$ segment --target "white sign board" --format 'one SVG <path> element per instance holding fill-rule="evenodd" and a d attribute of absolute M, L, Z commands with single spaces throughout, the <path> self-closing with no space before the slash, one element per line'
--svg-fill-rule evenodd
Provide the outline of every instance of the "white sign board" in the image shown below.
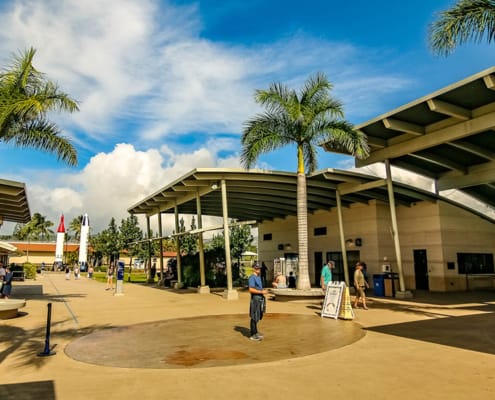
<path fill-rule="evenodd" d="M 323 304 L 321 315 L 323 317 L 328 317 L 338 319 L 345 286 L 345 282 L 330 282 L 327 287 L 325 297 Z"/>

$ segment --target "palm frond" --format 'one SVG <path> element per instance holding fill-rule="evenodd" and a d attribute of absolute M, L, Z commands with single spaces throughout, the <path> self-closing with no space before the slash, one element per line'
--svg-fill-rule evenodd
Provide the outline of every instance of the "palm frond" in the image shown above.
<path fill-rule="evenodd" d="M 306 171 L 311 172 L 310 173 L 315 171 L 318 167 L 317 152 L 316 147 L 311 143 L 307 143 L 306 141 L 303 145 L 303 150 L 304 162 L 306 170 Z"/>
<path fill-rule="evenodd" d="M 361 159 L 366 158 L 369 154 L 369 147 L 366 135 L 360 131 L 354 130 L 352 125 L 346 121 L 334 121 L 331 123 L 326 125 L 324 129 L 327 137 L 324 142 L 328 148 L 332 148 L 334 151 L 349 154 Z"/>
<path fill-rule="evenodd" d="M 469 41 L 480 42 L 485 38 L 489 44 L 495 40 L 495 0 L 460 0 L 451 8 L 440 13 L 438 19 L 429 26 L 429 40 L 432 51 L 437 54 L 447 55 L 453 52 L 456 47 Z"/>
<path fill-rule="evenodd" d="M 6 132 L 1 138 L 2 141 L 14 143 L 17 147 L 31 147 L 57 155 L 57 159 L 61 160 L 72 166 L 77 165 L 77 153 L 74 147 L 68 138 L 59 135 L 58 129 L 56 125 L 46 120 L 35 120 L 25 126 L 14 126 L 11 130 Z"/>
<path fill-rule="evenodd" d="M 246 168 L 251 168 L 262 153 L 263 154 L 268 153 L 294 142 L 291 133 L 291 129 L 286 129 L 289 126 L 287 116 L 276 116 L 270 113 L 264 113 L 256 116 L 246 122 L 241 139 L 242 149 L 240 157 L 241 164 Z"/>
<path fill-rule="evenodd" d="M 58 127 L 46 119 L 47 113 L 51 111 L 66 111 L 73 112 L 79 109 L 76 101 L 70 98 L 67 94 L 60 91 L 56 84 L 46 79 L 43 74 L 36 70 L 32 64 L 33 58 L 36 52 L 34 48 L 31 48 L 15 57 L 11 66 L 3 70 L 0 76 L 0 141 L 9 142 L 21 147 L 31 147 L 50 152 L 54 154 L 61 160 L 70 165 L 77 165 L 77 159 L 76 150 L 67 138 L 60 136 Z"/>

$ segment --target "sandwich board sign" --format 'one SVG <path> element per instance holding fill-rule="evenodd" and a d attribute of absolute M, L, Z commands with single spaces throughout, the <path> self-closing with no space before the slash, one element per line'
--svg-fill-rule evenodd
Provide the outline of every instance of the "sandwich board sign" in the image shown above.
<path fill-rule="evenodd" d="M 345 283 L 346 282 L 330 282 L 327 287 L 321 313 L 322 317 L 350 319 L 354 319 L 354 314 L 351 306 L 349 290 Z"/>
<path fill-rule="evenodd" d="M 328 317 L 337 319 L 339 314 L 343 291 L 345 284 L 344 282 L 330 282 L 327 286 L 321 314 L 322 317 Z"/>

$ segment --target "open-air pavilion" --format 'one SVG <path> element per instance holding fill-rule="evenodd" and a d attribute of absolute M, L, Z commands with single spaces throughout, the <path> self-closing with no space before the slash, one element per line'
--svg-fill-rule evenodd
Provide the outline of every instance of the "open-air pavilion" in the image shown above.
<path fill-rule="evenodd" d="M 31 216 L 25 187 L 24 183 L 1 179 L 0 180 L 0 228 L 4 221 L 23 223 L 29 222 Z M 15 253 L 16 248 L 8 243 L 0 242 L 0 259 L 4 259 L 9 254 Z"/>
<path fill-rule="evenodd" d="M 201 280 L 200 292 L 209 292 L 204 283 L 204 259 L 202 255 L 202 233 L 208 230 L 228 229 L 230 221 L 234 220 L 239 224 L 257 225 L 267 221 L 273 221 L 296 215 L 296 199 L 297 177 L 295 173 L 256 170 L 248 171 L 241 169 L 211 169 L 201 168 L 192 171 L 154 193 L 128 209 L 129 213 L 145 215 L 149 226 L 151 218 L 158 218 L 159 239 L 163 232 L 161 214 L 175 214 L 175 232 L 179 231 L 178 226 L 179 214 L 197 215 L 198 229 L 188 233 L 199 233 L 200 250 Z M 340 216 L 342 209 L 348 209 L 355 203 L 367 204 L 376 200 L 388 203 L 389 191 L 386 180 L 354 172 L 328 169 L 309 175 L 307 179 L 308 209 L 309 214 L 336 209 Z M 396 204 L 408 207 L 420 201 L 436 202 L 441 199 L 436 194 L 399 183 L 394 183 L 394 200 Z M 226 243 L 226 262 L 228 281 L 228 287 L 224 294 L 226 298 L 236 297 L 232 285 L 229 244 Z M 223 217 L 223 224 L 206 227 L 202 227 L 202 216 Z M 346 261 L 345 222 L 339 218 L 340 243 Z M 482 214 L 474 212 L 481 218 L 489 218 Z M 178 269 L 180 272 L 180 257 L 178 257 Z M 349 283 L 349 276 L 345 276 L 345 280 Z M 453 204 L 450 200 L 444 199 L 448 203 Z M 348 270 L 345 264 L 344 273 Z"/>
<path fill-rule="evenodd" d="M 448 204 L 458 210 L 469 210 L 470 214 L 489 222 L 489 226 L 477 227 L 481 236 L 490 231 L 494 221 L 487 215 L 450 200 L 440 194 L 443 190 L 457 189 L 491 208 L 495 206 L 495 139 L 492 130 L 495 126 L 495 67 L 463 80 L 356 127 L 368 136 L 371 152 L 366 160 L 356 160 L 357 168 L 379 162 L 385 162 L 386 179 L 352 172 L 330 169 L 320 171 L 307 176 L 308 212 L 309 217 L 321 211 L 337 210 L 339 239 L 345 281 L 349 284 L 346 248 L 345 222 L 341 212 L 355 204 L 369 204 L 372 200 L 388 204 L 390 229 L 399 279 L 398 296 L 409 296 L 403 270 L 399 226 L 396 213 L 399 206 L 409 207 L 421 201 Z M 178 232 L 179 214 L 197 215 L 198 229 L 189 233 L 200 233 L 200 258 L 202 286 L 204 286 L 204 267 L 202 233 L 207 230 L 216 229 L 228 230 L 230 220 L 259 226 L 265 222 L 280 220 L 296 215 L 296 174 L 287 172 L 216 169 L 195 169 L 129 208 L 129 213 L 146 215 L 148 223 L 151 216 L 175 213 L 175 231 Z M 429 192 L 393 181 L 391 166 L 399 167 L 434 179 L 436 192 Z M 223 217 L 223 225 L 202 228 L 202 215 Z M 233 297 L 229 248 L 226 242 L 226 258 L 228 281 L 226 298 Z M 439 209 L 435 211 L 438 219 L 452 210 Z M 490 242 L 483 247 L 493 253 L 494 243 Z M 322 146 L 328 151 L 336 151 L 328 142 Z M 161 218 L 158 218 L 160 238 L 162 234 Z M 458 287 L 457 283 L 450 281 L 451 287 Z"/>
<path fill-rule="evenodd" d="M 366 134 L 371 151 L 369 157 L 363 160 L 355 159 L 356 168 L 379 162 L 385 163 L 388 184 L 392 185 L 391 165 L 434 179 L 435 192 L 455 189 L 489 207 L 494 210 L 495 203 L 495 66 L 485 70 L 357 126 L 356 129 Z M 402 269 L 399 235 L 395 223 L 393 231 L 397 262 L 400 272 Z M 393 200 L 393 189 L 390 193 L 391 212 L 394 213 Z M 331 145 L 323 145 L 326 150 L 333 151 Z M 401 272 L 401 290 L 405 290 Z"/>

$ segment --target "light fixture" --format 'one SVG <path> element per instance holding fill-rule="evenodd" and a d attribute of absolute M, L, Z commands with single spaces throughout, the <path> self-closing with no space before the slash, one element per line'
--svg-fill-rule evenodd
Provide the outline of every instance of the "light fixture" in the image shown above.
<path fill-rule="evenodd" d="M 288 243 L 286 244 L 285 245 L 285 250 L 290 251 L 291 249 L 291 245 L 292 244 Z"/>
<path fill-rule="evenodd" d="M 346 246 L 349 247 L 353 247 L 354 245 L 354 240 L 352 239 L 346 239 L 345 242 Z"/>
<path fill-rule="evenodd" d="M 218 184 L 215 182 L 211 184 L 211 189 L 214 190 L 218 189 Z"/>

